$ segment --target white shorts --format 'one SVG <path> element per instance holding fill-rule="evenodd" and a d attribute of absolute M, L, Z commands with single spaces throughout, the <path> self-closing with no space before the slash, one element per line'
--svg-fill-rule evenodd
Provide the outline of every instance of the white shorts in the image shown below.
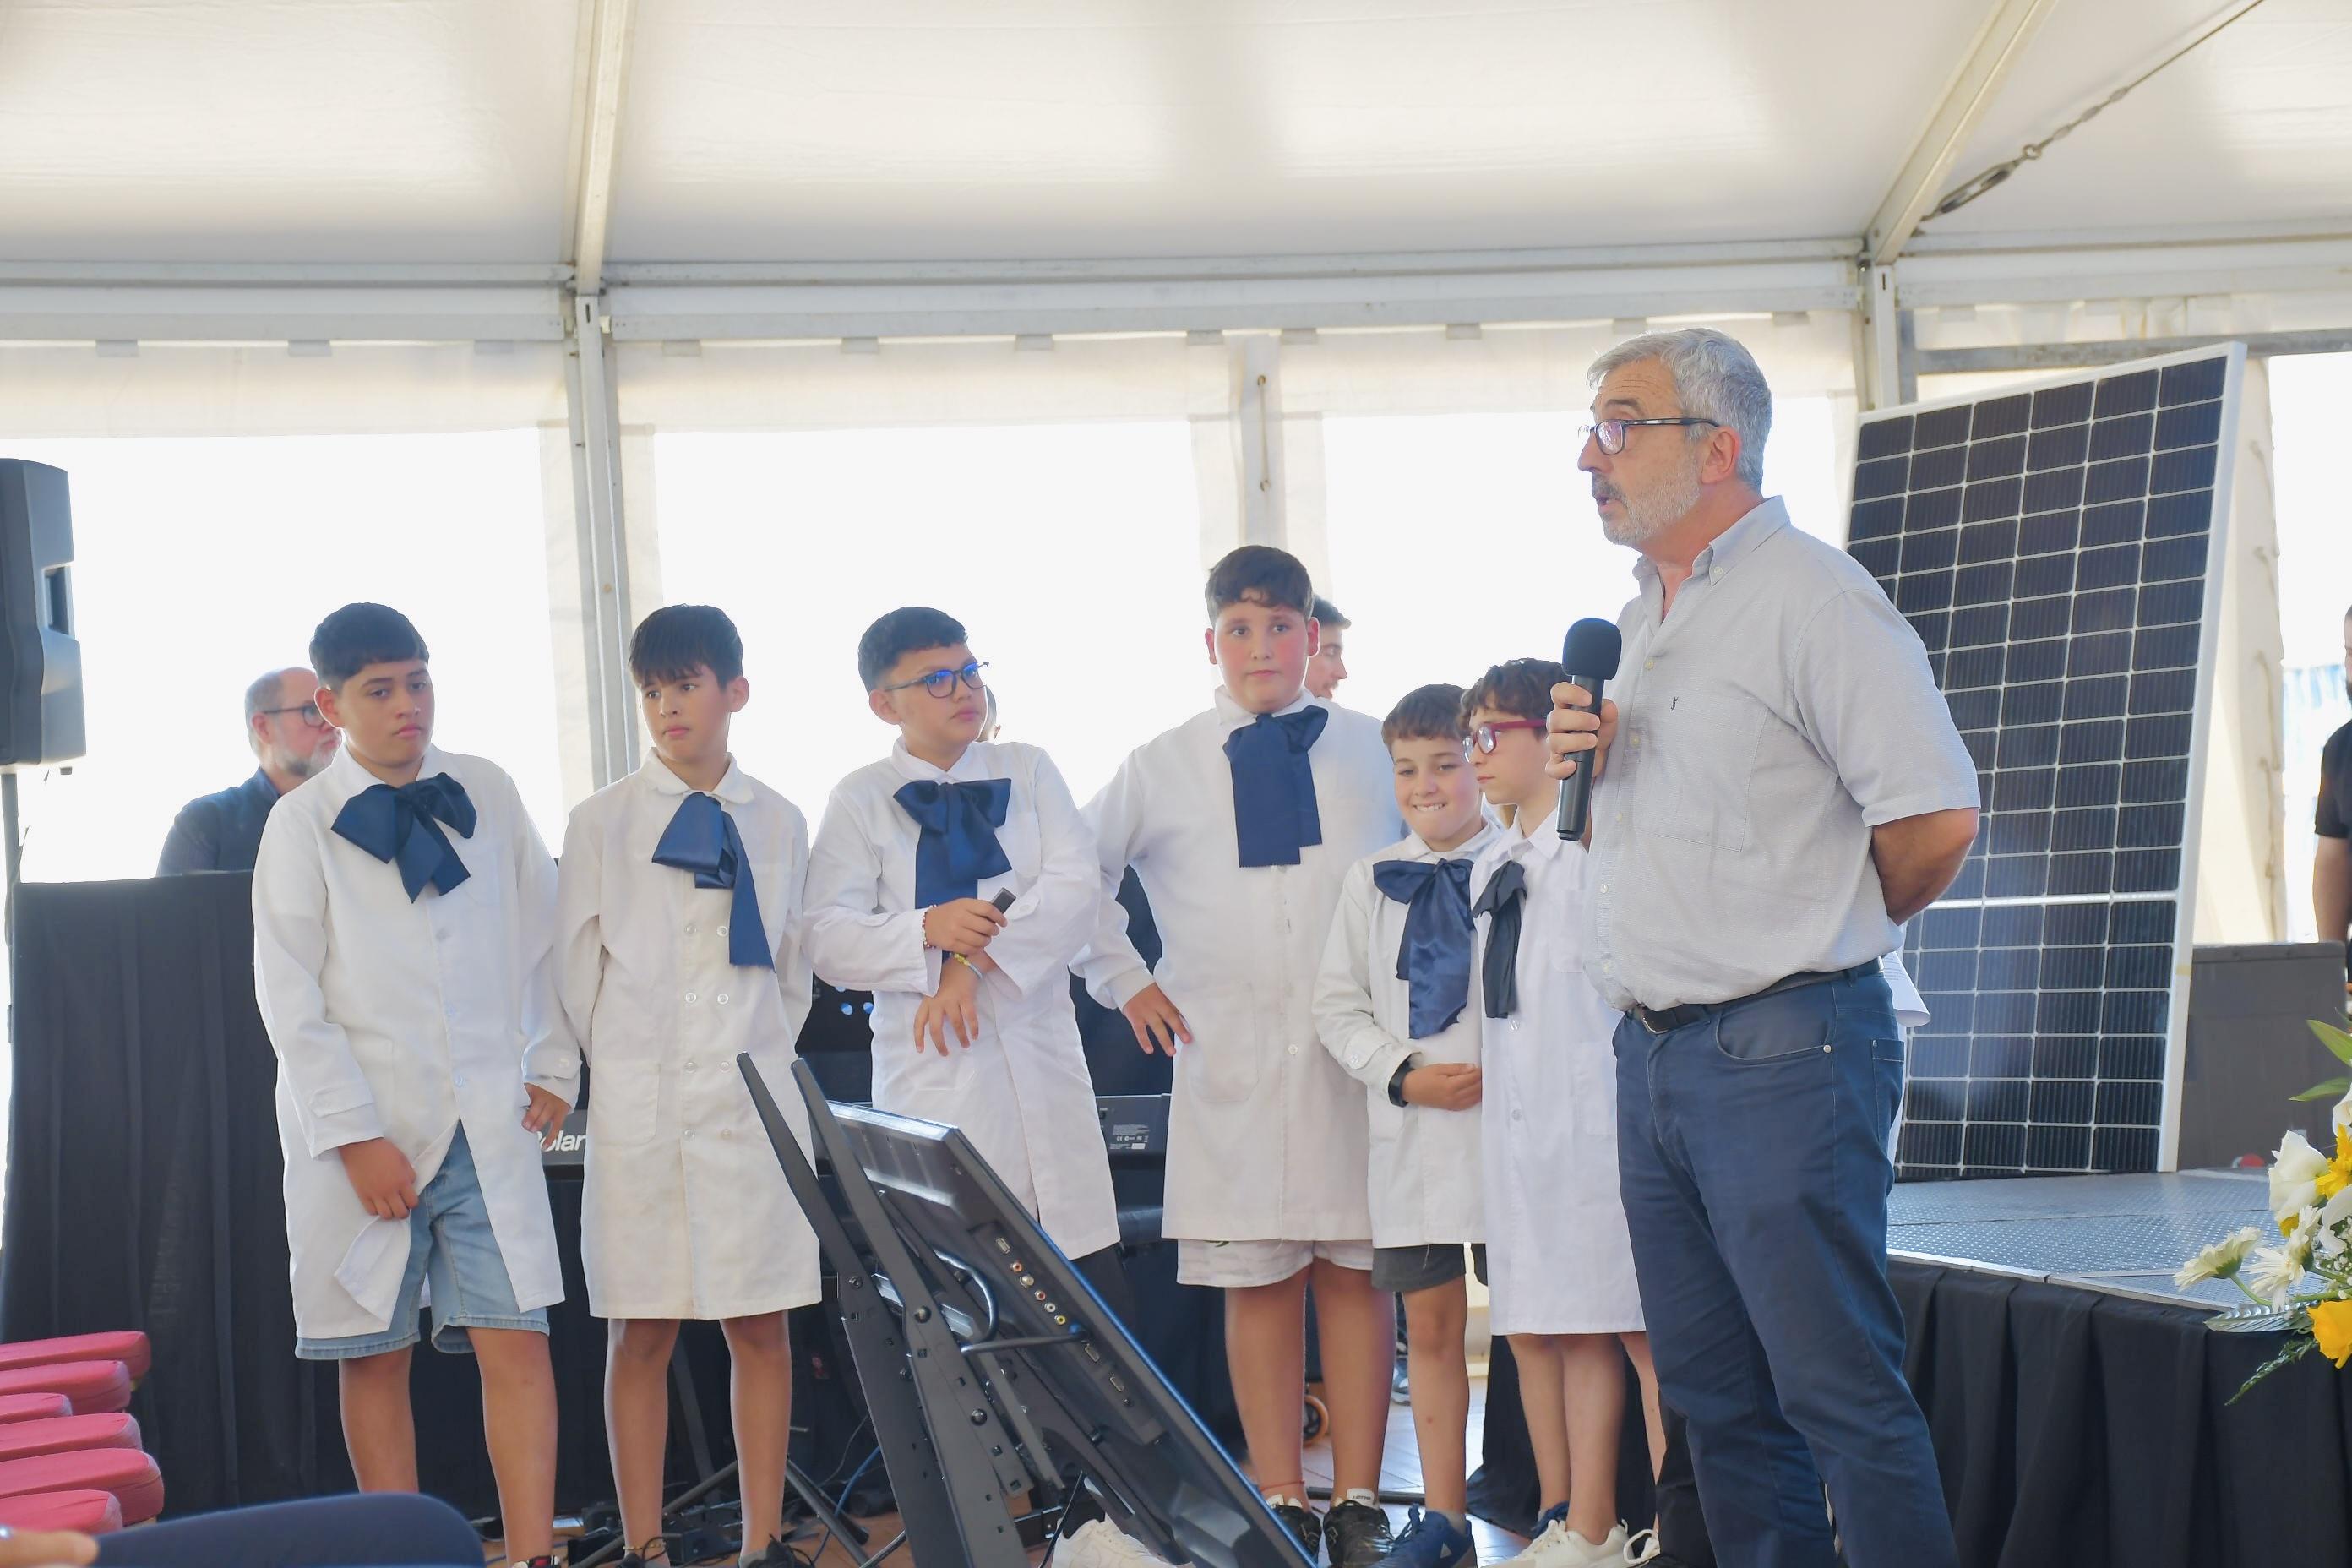
<path fill-rule="evenodd" d="M 1178 1239 L 1178 1279 L 1181 1284 L 1216 1288 L 1250 1288 L 1274 1285 L 1288 1279 L 1319 1258 L 1353 1270 L 1369 1273 L 1374 1265 L 1374 1248 L 1370 1241 L 1287 1241 L 1273 1240 L 1211 1241 Z"/>

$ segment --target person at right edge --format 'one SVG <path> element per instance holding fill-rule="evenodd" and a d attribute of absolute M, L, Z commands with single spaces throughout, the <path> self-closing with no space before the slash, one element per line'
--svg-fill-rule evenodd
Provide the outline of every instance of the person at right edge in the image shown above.
<path fill-rule="evenodd" d="M 1748 352 L 1722 332 L 1695 328 L 1631 339 L 1594 363 L 1592 418 L 1580 454 L 1608 539 L 1635 550 L 1638 594 L 1620 616 L 1623 657 L 1599 714 L 1572 683 L 1556 687 L 1549 735 L 1555 777 L 1594 763 L 1582 960 L 1588 976 L 1616 1009 L 1620 1182 L 1664 1403 L 1685 1422 L 1707 1531 L 1725 1568 L 1831 1568 L 1842 1545 L 1848 1568 L 1957 1568 L 1957 1550 L 1926 1422 L 1903 1373 L 1904 1321 L 1885 1273 L 1891 1134 L 1904 1083 L 1904 1044 L 1879 960 L 1958 871 L 1977 832 L 1978 781 L 1915 634 L 1866 572 L 1842 551 L 1793 528 L 1783 502 L 1760 493 L 1771 393 Z"/>

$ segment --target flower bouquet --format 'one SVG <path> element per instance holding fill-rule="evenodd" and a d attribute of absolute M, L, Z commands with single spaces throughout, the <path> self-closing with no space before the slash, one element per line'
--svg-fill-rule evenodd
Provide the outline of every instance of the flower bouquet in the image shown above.
<path fill-rule="evenodd" d="M 2233 1331 L 2285 1331 L 2286 1345 L 2250 1375 L 2231 1402 L 2273 1372 L 2317 1350 L 2341 1370 L 2352 1357 L 2352 1078 L 2338 1077 L 2294 1097 L 2299 1101 L 2337 1099 L 2331 1116 L 2333 1153 L 2315 1148 L 2299 1132 L 2287 1132 L 2269 1169 L 2268 1204 L 2281 1240 L 2267 1246 L 2256 1226 L 2247 1226 L 2197 1253 L 2174 1276 L 2181 1288 L 2206 1279 L 2231 1279 L 2249 1300 L 2208 1321 L 2212 1328 Z M 2352 1067 L 2352 1034 L 2315 1021 L 2309 1026 L 2332 1054 Z"/>

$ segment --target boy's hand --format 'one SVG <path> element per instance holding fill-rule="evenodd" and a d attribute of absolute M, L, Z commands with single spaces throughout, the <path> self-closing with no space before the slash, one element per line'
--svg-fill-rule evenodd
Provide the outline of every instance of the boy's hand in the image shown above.
<path fill-rule="evenodd" d="M 974 1000 L 980 977 L 964 964 L 950 960 L 942 965 L 941 978 L 936 992 L 921 1000 L 913 1024 L 914 1046 L 919 1054 L 928 1043 L 934 1044 L 941 1056 L 950 1056 L 945 1037 L 951 1026 L 963 1048 L 968 1049 L 978 1033 L 978 1017 Z"/>
<path fill-rule="evenodd" d="M 1547 747 L 1551 758 L 1545 766 L 1549 777 L 1564 780 L 1576 771 L 1581 752 L 1592 752 L 1596 779 L 1605 768 L 1605 754 L 1616 733 L 1619 715 L 1615 701 L 1604 699 L 1597 714 L 1583 710 L 1591 701 L 1591 693 L 1574 684 L 1563 682 L 1550 689 L 1554 708 L 1548 720 Z"/>
<path fill-rule="evenodd" d="M 1006 924 L 1004 913 L 987 901 L 975 898 L 952 900 L 926 909 L 921 924 L 926 943 L 933 949 L 972 955 L 983 951 L 993 935 Z"/>
<path fill-rule="evenodd" d="M 376 1138 L 341 1146 L 339 1151 L 352 1187 L 368 1212 L 375 1217 L 397 1220 L 407 1218 L 419 1203 L 414 1169 L 405 1155 L 390 1140 Z"/>
<path fill-rule="evenodd" d="M 1407 1074 L 1399 1090 L 1408 1103 L 1443 1110 L 1465 1111 L 1479 1105 L 1482 1095 L 1482 1074 L 1477 1064 L 1438 1063 L 1419 1068 Z"/>
<path fill-rule="evenodd" d="M 539 1137 L 542 1151 L 552 1146 L 571 1109 L 570 1104 L 541 1085 L 526 1085 L 530 1103 L 521 1119 L 522 1125 Z"/>
<path fill-rule="evenodd" d="M 1185 1019 L 1156 982 L 1149 984 L 1127 1003 L 1122 1010 L 1132 1029 L 1139 1047 L 1148 1055 L 1156 1049 L 1172 1058 L 1179 1042 L 1189 1046 L 1193 1041 Z"/>

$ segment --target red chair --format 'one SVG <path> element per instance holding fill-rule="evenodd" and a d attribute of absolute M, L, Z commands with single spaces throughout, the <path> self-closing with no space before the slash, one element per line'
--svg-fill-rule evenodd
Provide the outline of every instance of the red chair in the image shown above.
<path fill-rule="evenodd" d="M 0 1498 L 0 1525 L 15 1531 L 68 1531 L 91 1535 L 108 1534 L 123 1528 L 123 1517 L 119 1500 L 111 1492 L 101 1490 L 77 1490 Z"/>
<path fill-rule="evenodd" d="M 119 1503 L 124 1524 L 146 1523 L 161 1514 L 164 1500 L 163 1482 L 154 1460 L 136 1449 L 108 1447 L 55 1453 L 0 1462 L 0 1500 L 58 1492 L 100 1490 L 111 1493 Z"/>
<path fill-rule="evenodd" d="M 49 1454 L 105 1447 L 141 1449 L 142 1442 L 138 1422 L 126 1412 L 74 1416 L 0 1426 L 0 1463 Z"/>
<path fill-rule="evenodd" d="M 0 1395 L 33 1393 L 47 1393 L 65 1395 L 78 1413 L 116 1412 L 128 1408 L 133 1384 L 128 1367 L 119 1360 L 39 1364 L 0 1372 Z"/>
<path fill-rule="evenodd" d="M 0 1394 L 0 1426 L 22 1421 L 43 1420 L 70 1415 L 74 1413 L 70 1400 L 63 1394 L 48 1392 Z"/>
<path fill-rule="evenodd" d="M 117 1361 L 124 1363 L 134 1384 L 144 1378 L 152 1364 L 152 1351 L 147 1335 L 136 1331 L 115 1331 L 0 1344 L 0 1373 L 27 1367 L 70 1363 Z"/>

